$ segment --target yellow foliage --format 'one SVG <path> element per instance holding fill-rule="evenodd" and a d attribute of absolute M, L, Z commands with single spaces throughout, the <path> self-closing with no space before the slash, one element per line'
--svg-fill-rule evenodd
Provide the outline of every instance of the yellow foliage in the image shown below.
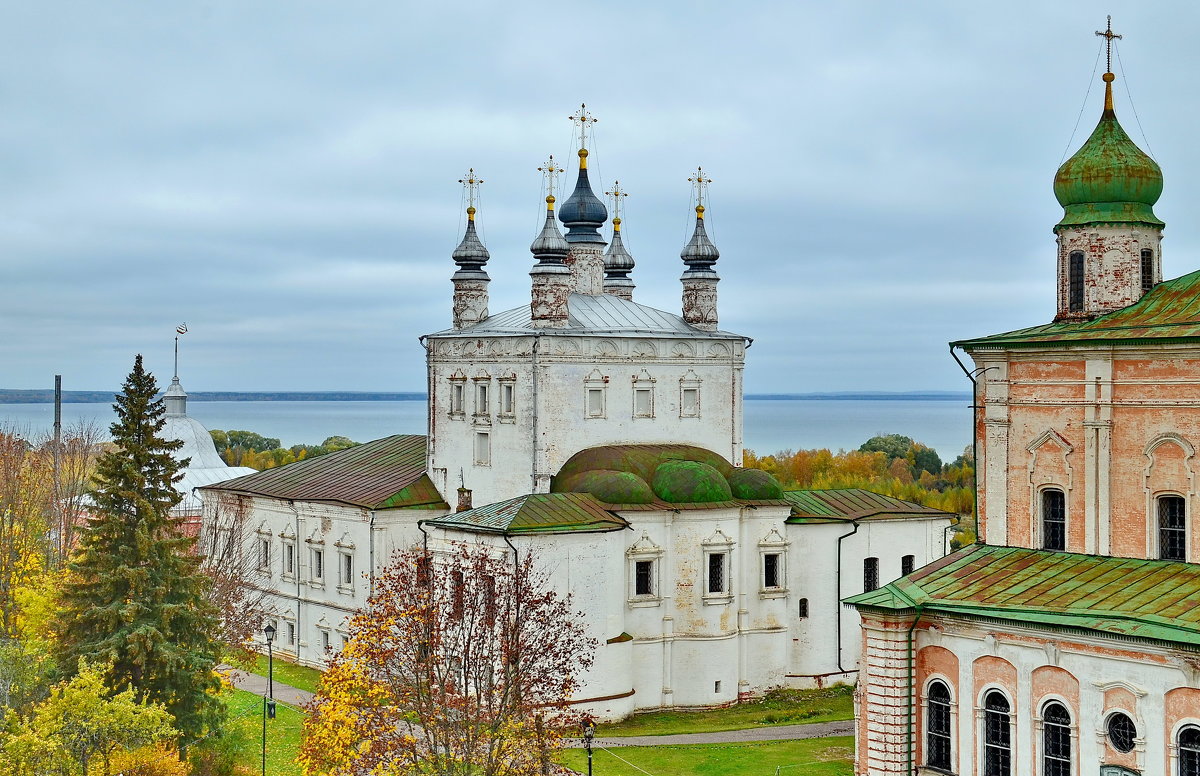
<path fill-rule="evenodd" d="M 119 751 L 110 757 L 110 772 L 124 776 L 188 776 L 189 770 L 187 765 L 179 759 L 177 751 L 173 747 L 163 744 L 148 746 L 126 751 Z"/>

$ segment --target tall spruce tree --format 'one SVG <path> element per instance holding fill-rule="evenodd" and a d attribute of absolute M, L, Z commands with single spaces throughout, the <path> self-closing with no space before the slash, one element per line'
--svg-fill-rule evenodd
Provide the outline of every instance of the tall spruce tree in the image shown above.
<path fill-rule="evenodd" d="M 219 724 L 224 709 L 216 694 L 220 683 L 213 671 L 218 657 L 216 612 L 205 598 L 207 578 L 199 568 L 200 558 L 192 552 L 195 539 L 184 534 L 180 521 L 169 514 L 182 496 L 172 487 L 187 461 L 175 461 L 171 454 L 183 444 L 157 436 L 165 425 L 163 400 L 155 400 L 157 388 L 153 375 L 145 371 L 139 354 L 114 407 L 119 420 L 110 426 L 115 448 L 99 458 L 92 498 L 97 513 L 81 534 L 79 547 L 70 566 L 70 579 L 63 591 L 63 616 L 60 639 L 69 666 L 83 658 L 93 663 L 111 663 L 110 680 L 114 689 L 133 688 L 139 700 L 163 704 L 173 716 L 183 744 Z"/>

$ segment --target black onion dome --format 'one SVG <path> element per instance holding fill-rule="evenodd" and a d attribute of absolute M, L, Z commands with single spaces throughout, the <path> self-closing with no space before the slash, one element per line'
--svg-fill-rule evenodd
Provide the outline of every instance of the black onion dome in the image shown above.
<path fill-rule="evenodd" d="M 474 219 L 475 208 L 468 208 L 468 221 L 464 237 L 452 254 L 452 258 L 459 267 L 459 273 L 486 274 L 483 268 L 490 258 L 490 254 L 477 235 Z"/>
<path fill-rule="evenodd" d="M 595 194 L 590 185 L 586 163 L 587 153 L 586 149 L 581 149 L 579 153 L 581 162 L 575 189 L 561 208 L 559 219 L 569 229 L 565 239 L 570 243 L 579 242 L 604 242 L 598 230 L 607 220 L 607 211 L 603 203 Z"/>
<path fill-rule="evenodd" d="M 554 197 L 549 195 L 546 200 L 548 205 L 546 219 L 543 228 L 530 247 L 531 252 L 540 264 L 561 264 L 569 252 L 569 245 L 560 232 L 555 221 L 555 214 L 553 209 Z"/>
<path fill-rule="evenodd" d="M 706 233 L 703 217 L 704 210 L 703 206 L 697 206 L 696 210 L 697 214 L 695 230 L 691 239 L 681 252 L 681 257 L 687 266 L 689 272 L 711 272 L 720 255 L 718 249 L 709 239 Z"/>
<path fill-rule="evenodd" d="M 620 219 L 614 219 L 615 228 L 608 248 L 604 255 L 604 261 L 606 276 L 610 278 L 623 278 L 628 276 L 635 266 L 634 259 L 624 246 L 619 227 Z"/>

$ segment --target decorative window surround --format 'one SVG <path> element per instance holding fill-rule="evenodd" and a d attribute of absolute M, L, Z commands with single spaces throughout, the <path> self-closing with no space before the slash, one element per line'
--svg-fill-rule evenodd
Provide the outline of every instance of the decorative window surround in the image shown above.
<path fill-rule="evenodd" d="M 476 431 L 474 435 L 473 448 L 473 458 L 475 466 L 491 466 L 491 440 L 489 431 Z"/>
<path fill-rule="evenodd" d="M 501 423 L 515 423 L 515 384 L 516 378 L 515 374 L 509 374 L 498 378 L 497 421 Z"/>
<path fill-rule="evenodd" d="M 705 605 L 723 605 L 732 602 L 734 597 L 732 581 L 734 566 L 732 562 L 735 541 L 718 529 L 702 543 L 704 581 L 702 598 Z M 720 579 L 714 579 L 717 574 Z"/>
<path fill-rule="evenodd" d="M 607 387 L 610 379 L 598 370 L 593 370 L 584 380 L 584 419 L 601 419 L 606 418 L 607 404 Z"/>
<path fill-rule="evenodd" d="M 633 419 L 651 419 L 655 417 L 654 398 L 654 385 L 656 380 L 643 368 L 638 375 L 632 377 L 633 394 L 632 415 Z"/>
<path fill-rule="evenodd" d="M 701 418 L 700 389 L 701 380 L 690 368 L 680 380 L 679 413 L 679 418 Z"/>
<path fill-rule="evenodd" d="M 627 601 L 630 607 L 637 608 L 659 606 L 662 601 L 661 560 L 665 553 L 664 549 L 653 542 L 646 532 L 642 537 L 626 551 L 628 571 L 628 594 Z M 650 592 L 642 594 L 638 593 L 639 563 L 650 563 Z"/>
<path fill-rule="evenodd" d="M 456 371 L 449 379 L 450 383 L 449 418 L 456 420 L 461 420 L 465 419 L 466 390 L 466 375 L 460 371 Z"/>
<path fill-rule="evenodd" d="M 760 560 L 759 565 L 759 598 L 781 598 L 787 596 L 789 591 L 786 584 L 787 576 L 787 549 L 790 544 L 777 529 L 773 528 L 758 543 Z M 774 585 L 769 585 L 768 573 L 770 573 L 768 556 L 774 556 Z"/>
<path fill-rule="evenodd" d="M 481 371 L 472 378 L 473 391 L 473 423 L 490 425 L 492 404 L 493 399 L 491 389 L 491 376 L 485 372 Z"/>

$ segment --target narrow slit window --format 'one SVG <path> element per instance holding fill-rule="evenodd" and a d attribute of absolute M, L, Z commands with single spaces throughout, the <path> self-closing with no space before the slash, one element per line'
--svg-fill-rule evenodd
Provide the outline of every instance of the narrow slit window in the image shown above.
<path fill-rule="evenodd" d="M 1069 254 L 1068 271 L 1069 305 L 1069 311 L 1074 312 L 1082 311 L 1084 307 L 1084 253 L 1080 251 L 1074 251 Z"/>
<path fill-rule="evenodd" d="M 461 383 L 454 383 L 451 387 L 451 412 L 460 414 L 464 412 L 464 385 Z"/>
<path fill-rule="evenodd" d="M 511 415 L 515 413 L 514 386 L 512 383 L 505 383 L 501 385 L 501 413 L 507 415 Z"/>
<path fill-rule="evenodd" d="M 1185 505 L 1184 498 L 1177 496 L 1162 496 L 1158 500 L 1159 558 L 1165 560 L 1184 561 L 1186 557 L 1186 538 Z"/>
<path fill-rule="evenodd" d="M 286 622 L 286 642 L 289 646 L 295 644 L 295 624 L 291 622 Z"/>
<path fill-rule="evenodd" d="M 1143 249 L 1141 252 L 1141 288 L 1144 293 L 1150 290 L 1154 287 L 1154 252 L 1150 249 Z"/>
<path fill-rule="evenodd" d="M 476 383 L 476 414 L 482 415 L 486 415 L 490 413 L 489 392 L 489 386 L 486 382 Z"/>
<path fill-rule="evenodd" d="M 879 587 L 879 559 L 876 557 L 869 557 L 864 560 L 864 592 L 869 592 Z"/>
<path fill-rule="evenodd" d="M 343 586 L 350 586 L 353 582 L 353 556 L 349 554 L 341 554 L 341 579 L 340 581 Z"/>
<path fill-rule="evenodd" d="M 926 714 L 926 766 L 947 771 L 951 770 L 951 698 L 947 685 L 939 680 L 934 680 L 929 687 Z"/>
<path fill-rule="evenodd" d="M 270 564 L 270 543 L 268 539 L 260 539 L 259 544 L 259 569 L 268 569 Z"/>
<path fill-rule="evenodd" d="M 1064 551 L 1066 547 L 1066 526 L 1065 497 L 1064 492 L 1058 489 L 1048 488 L 1042 492 L 1042 539 L 1043 549 L 1054 551 Z"/>
<path fill-rule="evenodd" d="M 312 569 L 312 575 L 313 579 L 319 581 L 323 579 L 323 551 L 315 548 L 312 553 L 312 558 L 313 562 Z"/>
<path fill-rule="evenodd" d="M 1010 706 L 1008 701 L 999 691 L 990 691 L 985 697 L 983 722 L 984 728 L 984 765 L 983 776 L 1011 776 L 1012 770 L 1011 732 L 1010 721 Z"/>
<path fill-rule="evenodd" d="M 295 548 L 293 544 L 289 543 L 284 545 L 283 569 L 283 573 L 289 575 L 294 575 L 295 559 Z"/>

